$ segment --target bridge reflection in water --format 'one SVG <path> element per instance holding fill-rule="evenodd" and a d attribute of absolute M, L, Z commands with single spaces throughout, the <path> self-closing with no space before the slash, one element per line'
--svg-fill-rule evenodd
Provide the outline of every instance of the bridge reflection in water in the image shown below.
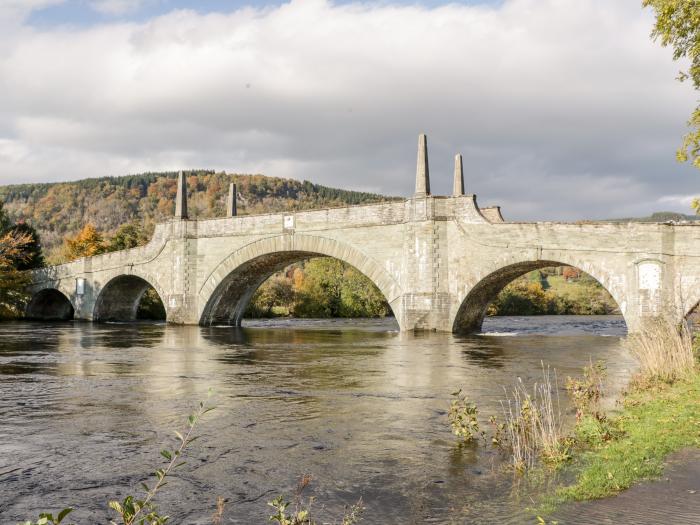
<path fill-rule="evenodd" d="M 559 317 L 488 318 L 483 329 L 501 336 L 457 336 L 441 333 L 400 333 L 392 320 L 258 321 L 245 328 L 77 323 L 0 324 L 0 388 L 3 438 L 0 442 L 0 514 L 7 523 L 19 522 L 38 509 L 75 506 L 74 520 L 79 523 L 107 522 L 106 500 L 133 490 L 158 462 L 158 453 L 195 403 L 213 387 L 215 409 L 199 428 L 203 436 L 193 447 L 187 465 L 159 496 L 159 504 L 178 523 L 195 523 L 211 515 L 217 495 L 228 499 L 227 516 L 242 523 L 265 523 L 269 512 L 265 502 L 277 494 L 291 494 L 300 475 L 308 472 L 315 478 L 311 490 L 319 499 L 317 509 L 322 514 L 342 515 L 343 505 L 363 498 L 367 523 L 469 522 L 475 515 L 487 523 L 523 523 L 523 502 L 511 500 L 513 477 L 500 471 L 503 458 L 488 446 L 457 450 L 445 416 L 451 393 L 461 386 L 478 405 L 485 423 L 490 414 L 500 414 L 504 391 L 520 377 L 528 383 L 540 377 L 542 360 L 556 368 L 560 378 L 578 373 L 590 358 L 607 360 L 612 385 L 622 385 L 633 363 L 620 346 L 618 337 L 626 332 L 621 318 Z"/>

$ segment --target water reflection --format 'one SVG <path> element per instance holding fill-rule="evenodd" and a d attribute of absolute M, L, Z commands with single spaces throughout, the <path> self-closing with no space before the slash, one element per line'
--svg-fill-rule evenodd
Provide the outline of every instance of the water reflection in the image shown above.
<path fill-rule="evenodd" d="M 107 522 L 106 500 L 137 486 L 158 462 L 158 453 L 196 401 L 204 397 L 210 387 L 215 389 L 217 410 L 207 419 L 187 470 L 171 483 L 161 502 L 178 523 L 206 523 L 218 495 L 228 498 L 231 523 L 266 523 L 268 513 L 265 502 L 276 494 L 292 491 L 300 474 L 310 473 L 315 477 L 314 490 L 326 513 L 342 514 L 342 506 L 362 497 L 367 507 L 366 523 L 471 523 L 521 523 L 523 506 L 510 498 L 512 479 L 501 474 L 501 455 L 487 447 L 457 448 L 445 419 L 451 391 L 461 387 L 478 403 L 484 418 L 499 411 L 504 389 L 521 376 L 525 382 L 539 377 L 542 360 L 556 368 L 560 376 L 578 373 L 590 358 L 608 360 L 612 380 L 619 384 L 629 373 L 631 361 L 618 344 L 625 327 L 618 319 L 566 318 L 519 320 L 498 319 L 485 322 L 487 332 L 502 334 L 517 332 L 521 335 L 456 337 L 448 334 L 402 334 L 389 323 L 356 321 L 295 323 L 285 320 L 273 325 L 257 322 L 242 328 L 208 328 L 156 325 L 0 324 L 0 419 L 0 513 L 3 523 L 14 523 L 40 509 L 75 506 L 74 520 L 80 523 Z"/>

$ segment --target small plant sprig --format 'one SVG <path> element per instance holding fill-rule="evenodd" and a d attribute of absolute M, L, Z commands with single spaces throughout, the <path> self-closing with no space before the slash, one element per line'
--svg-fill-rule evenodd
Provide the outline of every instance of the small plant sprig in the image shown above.
<path fill-rule="evenodd" d="M 598 403 L 603 394 L 603 383 L 607 374 L 606 366 L 603 361 L 598 361 L 594 364 L 591 360 L 590 365 L 583 368 L 583 378 L 577 378 L 567 377 L 566 384 L 566 389 L 576 409 L 576 417 L 577 421 L 581 421 L 584 416 L 591 415 L 597 419 L 601 418 L 598 409 Z"/>
<path fill-rule="evenodd" d="M 491 438 L 491 442 L 493 446 L 502 449 L 506 448 L 508 441 L 507 431 L 506 424 L 498 419 L 498 417 L 491 415 L 489 419 L 489 422 L 493 429 L 493 434 Z"/>
<path fill-rule="evenodd" d="M 225 499 L 222 497 L 217 497 L 217 507 L 215 512 L 212 518 L 212 525 L 221 525 L 223 518 L 224 511 L 225 505 Z"/>
<path fill-rule="evenodd" d="M 479 437 L 484 437 L 485 433 L 481 431 L 477 417 L 479 412 L 477 406 L 469 400 L 466 394 L 460 389 L 452 394 L 453 397 L 448 414 L 448 418 L 454 434 L 465 444 L 475 441 Z"/>
<path fill-rule="evenodd" d="M 164 449 L 160 453 L 168 462 L 165 468 L 159 468 L 153 473 L 157 481 L 151 487 L 145 483 L 141 484 L 146 494 L 142 500 L 129 495 L 121 502 L 115 501 L 109 501 L 109 507 L 119 515 L 119 522 L 111 521 L 111 525 L 163 525 L 168 522 L 169 516 L 160 515 L 153 501 L 158 491 L 167 483 L 166 479 L 174 469 L 181 467 L 185 462 L 180 459 L 187 447 L 199 437 L 192 435 L 195 428 L 201 417 L 214 408 L 208 407 L 206 401 L 202 401 L 195 412 L 188 416 L 186 434 L 175 431 L 180 446 L 173 450 Z M 209 390 L 207 400 L 211 397 L 213 391 Z"/>
<path fill-rule="evenodd" d="M 74 510 L 71 508 L 65 508 L 58 513 L 55 518 L 52 513 L 41 513 L 38 520 L 35 522 L 30 521 L 26 521 L 18 525 L 60 525 L 65 517 Z"/>
<path fill-rule="evenodd" d="M 310 509 L 313 502 L 313 497 L 308 499 L 308 503 L 304 504 L 303 499 L 303 493 L 313 478 L 309 475 L 303 475 L 297 487 L 295 499 L 295 507 L 291 514 L 287 516 L 287 508 L 293 503 L 288 501 L 282 496 L 278 496 L 267 504 L 277 511 L 269 517 L 269 521 L 278 523 L 278 525 L 311 525 L 310 516 Z"/>
<path fill-rule="evenodd" d="M 287 501 L 284 496 L 278 496 L 267 504 L 277 512 L 269 517 L 269 521 L 277 523 L 279 525 L 317 525 L 317 523 L 311 516 L 311 508 L 314 501 L 313 496 L 304 501 L 303 493 L 312 480 L 311 475 L 303 475 L 299 482 L 293 502 Z M 346 511 L 339 525 L 354 525 L 361 520 L 361 514 L 364 509 L 361 499 Z M 287 509 L 294 503 L 294 508 L 291 514 L 287 514 Z"/>

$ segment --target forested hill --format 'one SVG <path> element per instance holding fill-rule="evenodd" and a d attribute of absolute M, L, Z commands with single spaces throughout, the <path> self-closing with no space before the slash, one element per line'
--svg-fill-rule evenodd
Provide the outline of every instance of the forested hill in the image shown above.
<path fill-rule="evenodd" d="M 58 262 L 64 237 L 75 235 L 85 224 L 91 223 L 106 235 L 111 235 L 121 224 L 136 220 L 150 233 L 155 224 L 173 215 L 177 173 L 168 173 L 148 173 L 118 177 L 103 177 L 63 183 L 47 183 L 0 186 L 0 199 L 11 219 L 16 222 L 24 221 L 35 227 L 40 234 L 45 255 L 50 262 Z M 338 206 L 374 202 L 388 199 L 381 195 L 330 188 L 308 182 L 257 175 L 240 175 L 209 171 L 188 171 L 188 211 L 191 218 L 225 217 L 225 200 L 230 181 L 237 183 L 238 199 L 238 213 L 241 215 Z"/>

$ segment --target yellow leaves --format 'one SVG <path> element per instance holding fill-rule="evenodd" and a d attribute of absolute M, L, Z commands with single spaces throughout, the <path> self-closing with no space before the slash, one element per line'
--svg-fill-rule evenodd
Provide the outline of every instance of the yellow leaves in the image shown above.
<path fill-rule="evenodd" d="M 27 256 L 26 248 L 32 240 L 31 236 L 13 231 L 0 235 L 0 319 L 16 317 L 21 314 L 27 296 L 25 287 L 29 284 L 29 276 L 24 272 L 17 270 L 17 263 L 26 260 Z"/>
<path fill-rule="evenodd" d="M 102 236 L 92 223 L 88 223 L 83 228 L 74 238 L 66 237 L 64 247 L 66 256 L 70 261 L 78 258 L 93 256 L 104 252 L 106 247 Z"/>
<path fill-rule="evenodd" d="M 13 267 L 15 263 L 26 256 L 25 247 L 32 242 L 32 238 L 29 234 L 10 231 L 0 236 L 0 269 Z"/>

